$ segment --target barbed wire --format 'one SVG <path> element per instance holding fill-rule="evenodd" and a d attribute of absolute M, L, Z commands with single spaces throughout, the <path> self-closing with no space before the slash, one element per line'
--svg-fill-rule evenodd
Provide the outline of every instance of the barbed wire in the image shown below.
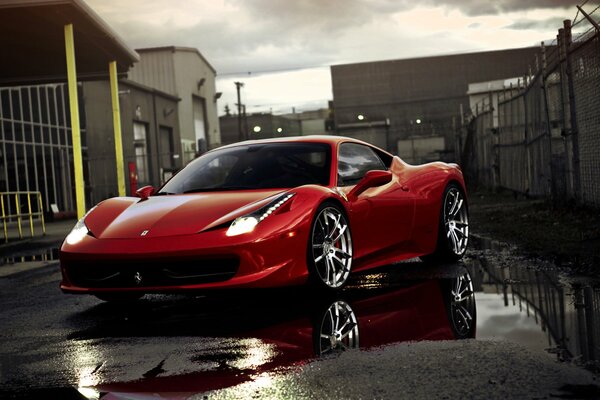
<path fill-rule="evenodd" d="M 574 27 L 585 21 L 587 21 L 587 17 L 586 19 L 583 15 L 579 21 L 577 21 L 577 17 L 579 16 L 579 8 L 573 21 L 572 26 L 573 27 Z M 587 14 L 590 16 L 592 16 L 600 9 L 600 5 L 599 5 Z M 579 7 L 583 7 L 584 4 L 588 2 L 586 1 Z"/>

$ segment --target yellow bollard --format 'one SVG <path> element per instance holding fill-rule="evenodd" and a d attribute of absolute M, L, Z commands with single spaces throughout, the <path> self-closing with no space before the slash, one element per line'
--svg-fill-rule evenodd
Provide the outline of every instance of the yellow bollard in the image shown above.
<path fill-rule="evenodd" d="M 28 208 L 29 217 L 30 229 L 31 237 L 34 237 L 33 215 L 32 213 L 31 202 L 30 195 L 31 197 L 31 192 L 27 192 L 27 196 Z"/>
<path fill-rule="evenodd" d="M 3 222 L 3 226 L 5 242 L 6 244 L 8 241 L 8 237 L 7 224 L 5 211 L 4 202 L 4 198 L 3 194 L 0 194 L 0 199 L 2 215 Z"/>
<path fill-rule="evenodd" d="M 21 218 L 21 212 L 20 208 L 19 197 L 18 193 L 15 194 L 16 209 L 16 213 L 18 224 L 19 238 L 22 239 L 23 237 L 22 233 Z"/>
<path fill-rule="evenodd" d="M 115 60 L 109 63 L 110 82 L 112 105 L 115 148 L 118 191 L 119 196 L 126 196 L 124 168 L 122 139 L 121 126 L 120 109 L 118 93 L 118 85 L 117 68 Z"/>
<path fill-rule="evenodd" d="M 73 25 L 68 23 L 64 28 L 68 88 L 71 120 L 71 128 L 73 151 L 74 179 L 75 186 L 77 215 L 78 219 L 82 218 L 86 211 L 85 201 L 82 153 L 79 112 L 77 82 Z"/>
<path fill-rule="evenodd" d="M 38 192 L 38 197 L 39 209 L 42 227 L 43 235 L 44 237 L 46 233 L 45 226 L 44 213 L 43 208 L 43 204 L 42 199 L 41 192 Z"/>

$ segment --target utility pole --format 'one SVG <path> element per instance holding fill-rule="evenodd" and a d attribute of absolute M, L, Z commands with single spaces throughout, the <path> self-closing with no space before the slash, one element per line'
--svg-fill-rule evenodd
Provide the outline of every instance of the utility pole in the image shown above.
<path fill-rule="evenodd" d="M 245 134 L 244 136 L 242 129 L 242 106 L 241 101 L 240 90 L 244 85 L 244 83 L 240 82 L 233 82 L 236 86 L 237 92 L 237 105 L 236 103 L 238 110 L 238 133 L 239 141 L 245 140 L 244 139 Z"/>

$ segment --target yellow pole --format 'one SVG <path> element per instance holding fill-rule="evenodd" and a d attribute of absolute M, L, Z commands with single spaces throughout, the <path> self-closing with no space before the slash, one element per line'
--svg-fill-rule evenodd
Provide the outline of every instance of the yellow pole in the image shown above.
<path fill-rule="evenodd" d="M 31 200 L 30 198 L 31 192 L 27 192 L 28 211 L 29 217 L 30 229 L 31 237 L 35 237 L 34 236 L 33 217 L 31 205 Z"/>
<path fill-rule="evenodd" d="M 4 232 L 5 242 L 8 242 L 8 238 L 7 225 L 5 210 L 4 203 L 4 195 L 2 194 L 0 194 L 0 199 L 2 215 Z"/>
<path fill-rule="evenodd" d="M 75 190 L 76 196 L 77 214 L 78 218 L 82 218 L 85 213 L 85 207 L 82 153 L 79 114 L 75 54 L 73 28 L 72 24 L 64 25 L 66 59 L 71 122 L 73 149 Z"/>
<path fill-rule="evenodd" d="M 46 232 L 45 227 L 44 212 L 43 208 L 43 204 L 42 199 L 41 192 L 38 192 L 38 199 L 39 209 L 42 227 L 44 237 Z"/>
<path fill-rule="evenodd" d="M 110 79 L 110 83 L 112 103 L 114 134 L 115 146 L 118 191 L 119 196 L 126 196 L 125 187 L 125 182 L 122 139 L 120 115 L 120 107 L 118 93 L 117 67 L 115 61 L 111 61 L 109 64 Z"/>
<path fill-rule="evenodd" d="M 19 235 L 19 239 L 22 239 L 23 237 L 22 233 L 21 218 L 21 213 L 19 199 L 19 193 L 16 193 L 15 196 L 15 200 L 17 216 L 18 227 Z"/>

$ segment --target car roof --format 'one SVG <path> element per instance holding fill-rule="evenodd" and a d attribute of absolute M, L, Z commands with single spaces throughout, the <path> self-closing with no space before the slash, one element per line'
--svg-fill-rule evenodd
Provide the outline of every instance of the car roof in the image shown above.
<path fill-rule="evenodd" d="M 343 142 L 350 142 L 362 144 L 374 147 L 381 151 L 385 151 L 369 143 L 356 139 L 342 136 L 324 135 L 309 135 L 305 136 L 298 136 L 274 138 L 255 140 L 250 140 L 239 142 L 217 148 L 220 149 L 234 147 L 242 145 L 262 144 L 271 143 L 323 143 L 332 145 L 336 145 Z"/>

